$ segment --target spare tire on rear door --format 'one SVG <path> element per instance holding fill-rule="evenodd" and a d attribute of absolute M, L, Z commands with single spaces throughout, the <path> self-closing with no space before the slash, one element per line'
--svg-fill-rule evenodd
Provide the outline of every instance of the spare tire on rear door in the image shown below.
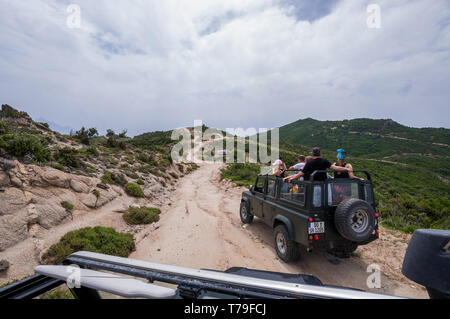
<path fill-rule="evenodd" d="M 369 239 L 373 232 L 375 227 L 375 213 L 373 207 L 365 201 L 358 199 L 348 199 L 340 203 L 337 208 L 335 214 L 335 226 L 339 233 L 345 238 L 353 242 L 363 242 Z"/>

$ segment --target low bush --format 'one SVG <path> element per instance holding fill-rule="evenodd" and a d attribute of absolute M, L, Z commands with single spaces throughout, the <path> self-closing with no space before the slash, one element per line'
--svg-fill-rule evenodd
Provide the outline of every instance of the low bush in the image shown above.
<path fill-rule="evenodd" d="M 237 163 L 239 164 L 229 164 L 226 168 L 222 170 L 222 179 L 230 179 L 236 184 L 240 186 L 244 186 L 248 187 L 248 186 L 256 181 L 256 178 L 260 172 L 260 167 L 256 164 L 243 164 Z"/>
<path fill-rule="evenodd" d="M 51 300 L 60 300 L 75 299 L 73 295 L 69 289 L 65 289 L 57 288 L 45 294 L 38 299 Z"/>
<path fill-rule="evenodd" d="M 139 175 L 137 173 L 133 172 L 134 173 L 131 173 L 129 177 L 133 179 L 139 179 Z"/>
<path fill-rule="evenodd" d="M 123 217 L 125 221 L 129 224 L 133 225 L 146 224 L 150 224 L 159 221 L 159 216 L 161 212 L 159 209 L 155 208 L 144 207 L 140 208 L 136 208 L 130 207 L 127 212 L 123 214 Z"/>
<path fill-rule="evenodd" d="M 97 227 L 93 228 L 89 227 L 73 231 L 72 231 L 63 236 L 59 242 L 51 247 L 43 256 L 42 259 L 46 264 L 60 264 L 71 254 L 78 251 L 87 251 L 122 257 L 128 257 L 131 252 L 135 249 L 135 245 L 133 235 L 125 233 L 116 232 L 113 228 Z"/>
<path fill-rule="evenodd" d="M 145 185 L 145 182 L 141 179 L 140 178 L 137 182 L 137 184 L 143 186 L 141 185 Z"/>
<path fill-rule="evenodd" d="M 82 164 L 79 158 L 79 154 L 77 150 L 73 148 L 69 148 L 67 147 L 63 149 L 57 149 L 55 153 L 54 154 L 54 159 L 60 164 L 64 166 L 66 166 L 74 168 L 81 168 Z"/>
<path fill-rule="evenodd" d="M 86 153 L 89 155 L 94 156 L 96 157 L 100 155 L 99 154 L 98 150 L 94 147 L 90 147 L 86 149 Z"/>
<path fill-rule="evenodd" d="M 58 163 L 54 163 L 56 164 L 52 164 L 51 167 L 58 170 L 63 171 L 64 171 L 65 168 L 62 164 Z"/>
<path fill-rule="evenodd" d="M 18 157 L 23 157 L 26 155 L 32 155 L 37 161 L 41 162 L 45 162 L 49 160 L 51 156 L 49 149 L 47 148 L 48 144 L 48 140 L 44 138 L 41 138 L 31 134 L 15 133 L 8 133 L 0 136 L 0 148 L 9 154 Z"/>
<path fill-rule="evenodd" d="M 125 185 L 125 190 L 128 195 L 134 197 L 142 198 L 145 196 L 140 186 L 134 183 L 129 183 Z"/>
<path fill-rule="evenodd" d="M 127 183 L 126 177 L 122 174 L 120 173 L 116 173 L 108 171 L 105 171 L 103 177 L 102 176 L 102 181 L 104 184 L 108 184 L 122 186 L 126 185 Z"/>
<path fill-rule="evenodd" d="M 67 210 L 70 211 L 72 211 L 74 207 L 75 206 L 71 203 L 66 201 L 62 201 L 64 202 L 61 202 L 61 206 Z"/>

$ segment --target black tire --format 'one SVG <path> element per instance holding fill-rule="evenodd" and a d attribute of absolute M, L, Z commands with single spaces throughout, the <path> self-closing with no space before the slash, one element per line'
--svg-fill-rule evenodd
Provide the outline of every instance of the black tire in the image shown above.
<path fill-rule="evenodd" d="M 365 201 L 358 199 L 348 199 L 340 203 L 337 208 L 335 214 L 335 225 L 338 232 L 345 238 L 350 241 L 358 243 L 368 240 L 372 235 L 375 228 L 375 212 L 371 205 Z"/>
<path fill-rule="evenodd" d="M 250 224 L 253 222 L 254 216 L 250 213 L 250 209 L 249 205 L 245 202 L 241 202 L 240 209 L 240 216 L 242 223 L 246 224 Z"/>
<path fill-rule="evenodd" d="M 350 258 L 353 252 L 358 248 L 358 245 L 359 244 L 350 242 L 350 243 L 343 245 L 339 245 L 339 246 L 332 249 L 329 249 L 328 252 L 339 258 Z"/>
<path fill-rule="evenodd" d="M 275 249 L 279 258 L 283 260 L 284 262 L 289 263 L 298 260 L 300 256 L 298 244 L 293 241 L 284 225 L 279 225 L 275 227 L 274 233 L 274 237 Z"/>

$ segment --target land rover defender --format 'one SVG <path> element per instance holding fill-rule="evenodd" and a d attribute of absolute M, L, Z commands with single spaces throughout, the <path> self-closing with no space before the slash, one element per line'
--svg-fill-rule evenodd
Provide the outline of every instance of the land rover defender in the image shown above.
<path fill-rule="evenodd" d="M 366 175 L 367 179 L 328 179 L 324 181 L 317 181 L 314 177 L 318 174 L 326 171 L 316 171 L 311 175 L 311 179 L 307 181 L 294 180 L 290 183 L 284 182 L 282 178 L 268 175 L 259 175 L 254 185 L 247 191 L 243 192 L 240 208 L 240 218 L 244 224 L 251 224 L 255 216 L 262 219 L 265 223 L 274 229 L 275 248 L 279 257 L 287 263 L 299 259 L 300 246 L 309 251 L 317 248 L 326 250 L 340 258 L 348 258 L 358 246 L 367 244 L 379 238 L 378 224 L 379 214 L 376 210 L 375 200 L 370 173 L 363 171 L 355 171 Z"/>

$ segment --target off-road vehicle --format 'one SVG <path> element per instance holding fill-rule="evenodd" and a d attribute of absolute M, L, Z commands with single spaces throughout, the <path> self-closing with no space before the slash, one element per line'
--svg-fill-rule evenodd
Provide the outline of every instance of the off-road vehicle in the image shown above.
<path fill-rule="evenodd" d="M 366 175 L 366 179 L 355 178 L 351 179 L 334 179 L 330 178 L 319 182 L 315 177 L 319 172 L 324 175 L 325 171 L 316 171 L 311 176 L 310 180 L 306 181 L 295 180 L 290 183 L 284 182 L 282 178 L 268 175 L 259 175 L 254 186 L 250 186 L 249 191 L 243 192 L 240 208 L 240 216 L 243 224 L 251 224 L 255 216 L 260 218 L 274 230 L 275 249 L 279 257 L 286 262 L 294 261 L 299 258 L 300 246 L 305 247 L 309 252 L 314 248 L 325 249 L 338 257 L 347 258 L 360 245 L 368 244 L 379 237 L 378 224 L 379 215 L 376 211 L 375 201 L 371 177 L 367 171 L 355 171 Z"/>

